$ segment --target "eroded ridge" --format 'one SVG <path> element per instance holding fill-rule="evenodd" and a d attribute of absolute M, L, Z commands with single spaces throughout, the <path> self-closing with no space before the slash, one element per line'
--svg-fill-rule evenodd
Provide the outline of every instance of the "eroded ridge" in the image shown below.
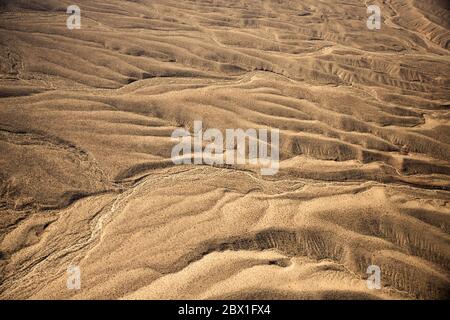
<path fill-rule="evenodd" d="M 381 30 L 369 30 L 366 25 L 367 9 L 363 1 L 259 1 L 245 0 L 183 1 L 161 0 L 115 1 L 80 0 L 82 28 L 70 30 L 66 25 L 68 3 L 59 0 L 37 1 L 13 1 L 0 3 L 0 234 L 0 299 L 35 298 L 179 299 L 238 298 L 344 299 L 348 298 L 449 299 L 450 161 L 450 103 L 449 8 L 445 1 L 389 0 L 379 4 L 382 14 Z M 192 129 L 193 121 L 202 121 L 204 129 L 251 128 L 277 128 L 280 133 L 280 166 L 278 174 L 264 178 L 250 164 L 214 166 L 196 165 L 175 166 L 171 158 L 172 132 L 178 128 Z M 366 283 L 368 265 L 378 265 L 382 271 L 382 290 L 368 290 Z M 81 267 L 82 290 L 67 289 L 67 267 L 72 265 Z"/>

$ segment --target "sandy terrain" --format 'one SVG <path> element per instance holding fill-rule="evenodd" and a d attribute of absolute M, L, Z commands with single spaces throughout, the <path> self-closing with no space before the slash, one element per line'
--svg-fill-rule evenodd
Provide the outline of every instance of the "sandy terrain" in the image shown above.
<path fill-rule="evenodd" d="M 0 299 L 351 299 L 450 299 L 450 8 L 447 0 L 326 0 L 133 0 L 76 0 L 7 0 L 0 3 Z M 201 120 L 206 128 L 278 128 L 280 132 L 280 170 L 276 176 L 263 176 L 251 165 L 174 165 L 171 160 L 172 132 L 179 127 L 191 128 L 194 120 Z M 366 25 L 368 4 L 380 5 L 383 17 L 381 30 L 369 30 Z M 366 269 L 372 264 L 381 267 L 381 290 L 368 290 Z M 73 3 L 81 8 L 81 29 L 68 30 L 66 8 Z M 81 290 L 67 289 L 67 267 L 80 266 Z"/>

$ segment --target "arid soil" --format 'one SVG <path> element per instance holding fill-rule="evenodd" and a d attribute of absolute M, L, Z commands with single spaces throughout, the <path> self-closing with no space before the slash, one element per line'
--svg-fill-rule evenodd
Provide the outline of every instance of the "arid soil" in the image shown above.
<path fill-rule="evenodd" d="M 2 0 L 0 10 L 0 299 L 450 299 L 450 3 L 445 0 L 301 0 L 105 0 L 29 0 Z M 182 127 L 190 129 L 195 120 L 202 120 L 205 128 L 276 128 L 280 130 L 280 168 L 277 175 L 263 176 L 251 165 L 173 165 L 171 132 Z M 66 8 L 74 3 L 81 8 L 81 29 L 68 30 Z M 366 24 L 370 3 L 381 7 L 381 30 L 369 30 Z M 381 289 L 369 290 L 366 270 L 371 264 L 381 267 Z M 67 267 L 78 266 L 81 272 L 81 290 L 67 288 Z"/>

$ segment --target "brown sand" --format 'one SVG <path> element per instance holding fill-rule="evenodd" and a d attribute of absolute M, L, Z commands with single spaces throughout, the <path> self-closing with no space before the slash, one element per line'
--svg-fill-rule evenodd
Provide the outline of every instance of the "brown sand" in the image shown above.
<path fill-rule="evenodd" d="M 370 31 L 366 26 L 367 13 L 364 1 L 186 0 L 77 0 L 82 12 L 82 29 L 69 31 L 66 26 L 68 1 L 13 0 L 0 3 L 0 299 L 174 299 L 178 298 L 353 299 L 357 298 L 450 299 L 450 10 L 447 0 L 398 0 L 372 1 L 382 7 L 382 30 Z M 174 166 L 170 159 L 173 129 L 192 126 L 193 120 L 202 120 L 205 128 L 279 128 L 281 133 L 280 170 L 276 176 L 266 177 L 250 166 Z M 382 268 L 382 290 L 368 290 L 366 268 L 374 263 Z M 82 290 L 67 290 L 67 266 L 80 266 Z"/>

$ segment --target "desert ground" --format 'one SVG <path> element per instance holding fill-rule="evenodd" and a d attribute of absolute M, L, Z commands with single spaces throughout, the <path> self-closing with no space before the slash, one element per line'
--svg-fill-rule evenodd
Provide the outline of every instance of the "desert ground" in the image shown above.
<path fill-rule="evenodd" d="M 445 0 L 133 0 L 5 0 L 1 0 L 0 11 L 0 299 L 450 299 L 450 3 Z M 230 165 L 174 164 L 170 154 L 175 143 L 170 135 L 178 128 L 189 128 L 200 119 L 205 128 L 280 129 L 280 167 L 277 175 L 265 176 L 251 164 Z M 381 8 L 381 29 L 370 30 L 367 25 L 369 4 Z M 381 289 L 369 289 L 367 269 L 371 264 L 381 267 Z M 81 10 L 81 29 L 67 28 L 68 6 L 77 5 Z M 68 267 L 79 267 L 81 288 L 68 288 Z"/>

